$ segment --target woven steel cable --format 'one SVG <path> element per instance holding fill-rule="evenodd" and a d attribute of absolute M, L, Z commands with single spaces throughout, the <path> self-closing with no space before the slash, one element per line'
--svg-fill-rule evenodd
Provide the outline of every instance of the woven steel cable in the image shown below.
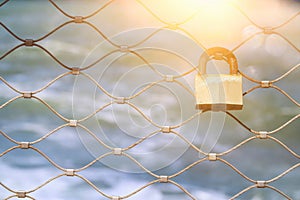
<path fill-rule="evenodd" d="M 20 98 L 30 98 L 38 100 L 42 103 L 57 116 L 67 123 L 58 127 L 37 140 L 32 142 L 19 142 L 11 138 L 5 133 L 1 131 L 0 132 L 6 139 L 18 145 L 10 148 L 0 154 L 2 156 L 16 149 L 31 149 L 37 152 L 46 159 L 54 166 L 65 173 L 52 178 L 47 181 L 33 190 L 25 192 L 25 197 L 23 197 L 24 193 L 12 190 L 0 182 L 0 185 L 13 194 L 5 199 L 17 197 L 35 199 L 28 195 L 55 180 L 63 176 L 74 176 L 80 178 L 93 188 L 103 196 L 110 199 L 114 199 L 115 197 L 104 193 L 91 182 L 87 179 L 80 175 L 75 173 L 86 169 L 104 157 L 114 154 L 114 148 L 107 145 L 91 131 L 80 123 L 92 117 L 114 103 L 118 103 L 126 104 L 134 109 L 145 119 L 160 130 L 151 133 L 125 148 L 121 149 L 121 155 L 126 157 L 143 169 L 143 170 L 157 179 L 125 196 L 119 197 L 117 199 L 126 199 L 139 192 L 152 184 L 161 182 L 172 184 L 178 187 L 192 199 L 196 199 L 193 195 L 182 186 L 171 179 L 188 170 L 199 163 L 210 159 L 211 153 L 204 152 L 193 144 L 192 141 L 188 141 L 183 135 L 173 130 L 187 124 L 203 112 L 198 112 L 178 125 L 169 126 L 168 132 L 177 136 L 187 143 L 194 150 L 208 156 L 195 162 L 178 172 L 165 178 L 153 173 L 126 152 L 150 138 L 161 131 L 164 132 L 166 127 L 155 123 L 147 116 L 135 105 L 127 101 L 135 98 L 155 85 L 165 81 L 166 75 L 160 72 L 145 58 L 136 50 L 132 50 L 133 47 L 137 47 L 142 44 L 155 35 L 161 30 L 167 28 L 174 30 L 180 30 L 195 41 L 205 50 L 206 48 L 191 34 L 186 30 L 179 26 L 191 20 L 199 11 L 195 12 L 191 16 L 179 23 L 173 24 L 163 20 L 157 15 L 140 0 L 135 0 L 146 9 L 145 10 L 154 16 L 158 21 L 162 22 L 165 26 L 158 29 L 136 44 L 129 47 L 129 52 L 137 56 L 159 76 L 164 79 L 152 83 L 143 88 L 142 90 L 130 97 L 125 97 L 122 99 L 114 96 L 107 91 L 88 74 L 81 71 L 91 68 L 108 56 L 119 51 L 120 45 L 116 44 L 105 35 L 94 25 L 86 20 L 94 16 L 117 0 L 108 1 L 98 9 L 92 13 L 86 16 L 73 16 L 67 13 L 53 1 L 49 0 L 52 5 L 65 16 L 71 19 L 55 28 L 47 34 L 38 39 L 29 41 L 21 38 L 1 22 L 0 25 L 11 35 L 22 43 L 9 50 L 0 57 L 0 61 L 8 55 L 12 53 L 17 49 L 24 46 L 34 46 L 39 48 L 45 52 L 61 66 L 70 71 L 60 75 L 38 90 L 30 92 L 26 92 L 20 91 L 9 84 L 4 78 L 0 77 L 1 81 L 11 89 L 21 95 L 12 98 L 0 106 L 0 109 Z M 102 145 L 112 151 L 101 156 L 95 159 L 85 166 L 70 172 L 53 161 L 44 153 L 32 145 L 44 140 L 51 135 L 60 129 L 71 125 L 71 119 L 66 118 L 58 113 L 54 108 L 42 99 L 34 95 L 47 89 L 49 86 L 63 77 L 74 73 L 88 78 L 105 94 L 113 100 L 84 118 L 76 120 L 76 126 L 83 128 L 89 134 Z M 86 24 L 93 29 L 105 40 L 117 48 L 117 49 L 101 57 L 93 63 L 80 69 L 75 69 L 64 64 L 60 61 L 49 51 L 44 47 L 36 43 L 43 40 L 52 34 L 71 23 L 79 23 Z M 253 188 L 260 187 L 268 188 L 277 192 L 287 199 L 291 199 L 289 196 L 280 190 L 268 184 L 277 180 L 300 166 L 297 164 L 270 180 L 266 181 L 266 185 L 261 186 L 254 180 L 241 173 L 235 166 L 220 157 L 236 150 L 243 145 L 255 139 L 269 139 L 276 142 L 294 156 L 299 159 L 299 155 L 293 151 L 286 145 L 274 137 L 269 135 L 281 130 L 299 118 L 300 114 L 294 117 L 276 129 L 268 131 L 255 131 L 243 123 L 231 113 L 225 112 L 230 116 L 249 132 L 255 134 L 225 152 L 216 154 L 216 160 L 224 163 L 230 167 L 241 176 L 250 182 L 255 184 L 243 190 L 230 199 L 234 199 Z M 284 26 L 299 16 L 300 12 L 296 13 L 280 25 L 273 27 L 262 27 L 256 23 L 241 9 L 237 6 L 235 6 L 248 20 L 251 24 L 261 29 L 263 31 L 254 34 L 242 42 L 231 51 L 235 51 L 259 34 L 275 34 L 281 37 L 292 47 L 297 51 L 300 52 L 299 48 L 293 44 L 290 40 L 280 33 L 276 32 L 275 30 Z M 272 84 L 284 78 L 297 69 L 300 65 L 299 63 L 277 79 L 269 81 L 267 87 L 263 83 L 240 72 L 244 77 L 253 82 L 259 84 L 244 93 L 244 96 L 259 88 L 274 88 L 284 95 L 299 107 L 300 104 L 283 90 L 277 86 Z M 176 80 L 176 78 L 183 77 L 197 70 L 197 66 L 191 66 L 190 70 L 180 75 L 174 77 L 174 82 L 180 85 L 192 95 L 194 94 L 189 88 L 182 83 Z M 9 0 L 0 3 L 0 7 L 4 6 Z"/>

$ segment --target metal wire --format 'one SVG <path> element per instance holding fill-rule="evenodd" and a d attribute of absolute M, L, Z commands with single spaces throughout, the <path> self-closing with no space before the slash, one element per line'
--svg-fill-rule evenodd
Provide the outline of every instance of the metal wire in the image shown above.
<path fill-rule="evenodd" d="M 48 83 L 43 87 L 37 90 L 28 92 L 21 91 L 9 84 L 10 83 L 0 76 L 0 80 L 18 95 L 3 103 L 0 107 L 0 110 L 20 98 L 34 99 L 39 101 L 61 119 L 66 123 L 43 135 L 34 141 L 18 141 L 11 138 L 4 132 L 0 130 L 0 134 L 15 145 L 0 153 L 0 158 L 8 153 L 17 149 L 32 150 L 38 153 L 48 161 L 52 165 L 63 173 L 48 179 L 48 180 L 42 184 L 31 190 L 21 192 L 11 189 L 0 181 L 0 185 L 12 194 L 5 199 L 20 198 L 25 198 L 34 199 L 34 192 L 40 189 L 51 182 L 64 176 L 69 176 L 80 179 L 90 186 L 101 195 L 109 199 L 126 199 L 138 193 L 148 187 L 154 184 L 171 184 L 177 187 L 192 199 L 196 199 L 189 191 L 172 179 L 189 170 L 200 163 L 212 161 L 220 162 L 228 166 L 234 171 L 247 181 L 254 185 L 248 187 L 239 192 L 230 199 L 236 199 L 248 191 L 257 188 L 268 188 L 278 193 L 287 199 L 291 199 L 288 195 L 270 184 L 276 181 L 300 166 L 300 163 L 296 164 L 270 180 L 262 181 L 257 181 L 252 179 L 244 174 L 231 163 L 221 157 L 236 151 L 244 145 L 253 140 L 270 140 L 274 141 L 296 158 L 300 160 L 300 155 L 298 154 L 278 139 L 271 135 L 283 129 L 299 118 L 300 118 L 300 113 L 274 130 L 256 131 L 245 124 L 230 112 L 225 113 L 231 117 L 252 135 L 233 147 L 223 152 L 213 154 L 200 149 L 179 132 L 176 129 L 186 124 L 204 112 L 199 112 L 184 120 L 179 124 L 167 127 L 156 123 L 137 106 L 129 101 L 149 90 L 150 88 L 163 82 L 171 82 L 180 86 L 193 96 L 194 94 L 191 90 L 178 80 L 178 78 L 184 77 L 197 70 L 197 66 L 193 66 L 189 61 L 185 60 L 189 65 L 190 69 L 186 72 L 168 79 L 167 75 L 159 71 L 144 57 L 140 53 L 138 47 L 156 35 L 162 30 L 169 29 L 176 31 L 180 31 L 189 37 L 205 50 L 206 48 L 199 40 L 181 26 L 194 18 L 197 13 L 201 12 L 201 8 L 187 18 L 175 24 L 162 19 L 141 0 L 136 0 L 136 3 L 140 5 L 157 20 L 162 23 L 162 26 L 140 41 L 133 45 L 128 45 L 129 50 L 128 53 L 137 57 L 149 67 L 154 72 L 158 75 L 161 79 L 146 86 L 132 96 L 124 97 L 115 96 L 107 91 L 90 75 L 84 72 L 84 71 L 93 67 L 98 63 L 114 53 L 119 52 L 123 44 L 118 44 L 113 41 L 91 22 L 87 21 L 105 9 L 109 9 L 110 5 L 114 4 L 118 0 L 109 0 L 95 11 L 88 15 L 84 16 L 72 16 L 62 9 L 59 5 L 52 0 L 49 0 L 50 4 L 58 11 L 70 20 L 59 25 L 48 33 L 37 39 L 27 40 L 20 37 L 4 24 L 0 21 L 0 26 L 21 43 L 17 45 L 0 56 L 0 61 L 13 52 L 18 49 L 27 46 L 32 46 L 40 49 L 46 53 L 62 67 L 69 71 L 59 75 Z M 80 68 L 73 68 L 63 63 L 53 54 L 39 43 L 62 28 L 71 24 L 84 24 L 91 28 L 105 40 L 111 44 L 115 49 L 100 58 L 91 64 Z M 62 78 L 74 75 L 82 76 L 91 81 L 99 90 L 112 99 L 112 102 L 104 105 L 81 119 L 75 120 L 66 118 L 56 111 L 52 106 L 36 95 L 45 90 L 51 85 Z M 158 129 L 150 133 L 128 146 L 115 151 L 115 148 L 107 144 L 103 141 L 92 131 L 82 124 L 84 122 L 102 111 L 107 107 L 115 103 L 120 104 L 120 99 L 122 104 L 129 106 L 135 110 L 146 120 Z M 172 134 L 177 137 L 190 146 L 194 150 L 205 156 L 176 173 L 165 176 L 158 175 L 145 167 L 126 152 L 148 140 L 155 135 L 164 133 Z M 92 137 L 102 146 L 107 149 L 108 152 L 96 158 L 88 164 L 77 169 L 67 169 L 59 165 L 51 159 L 43 152 L 33 145 L 38 144 L 65 127 L 79 127 Z M 119 156 L 126 157 L 148 174 L 154 178 L 154 180 L 124 196 L 114 196 L 105 193 L 99 188 L 86 178 L 78 173 L 90 167 L 98 161 L 108 156 L 112 156 L 117 153 Z M 230 4 L 235 8 L 253 25 L 260 29 L 260 31 L 250 36 L 231 50 L 236 51 L 258 34 L 276 34 L 284 40 L 297 51 L 300 53 L 300 49 L 285 36 L 278 32 L 276 30 L 288 24 L 300 15 L 300 12 L 293 15 L 283 23 L 277 26 L 265 28 L 252 20 L 238 5 Z M 280 81 L 300 67 L 298 63 L 284 74 L 273 80 L 267 81 L 260 81 L 241 72 L 242 76 L 257 85 L 245 92 L 244 96 L 258 89 L 262 88 L 275 89 L 284 95 L 299 108 L 300 104 L 285 91 L 273 84 Z M 0 2 L 0 9 L 6 5 L 11 0 L 7 0 Z M 175 56 L 180 57 L 180 55 L 174 54 Z"/>

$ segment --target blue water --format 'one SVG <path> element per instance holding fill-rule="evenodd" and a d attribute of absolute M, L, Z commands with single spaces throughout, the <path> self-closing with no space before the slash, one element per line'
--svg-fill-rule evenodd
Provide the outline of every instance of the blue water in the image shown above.
<path fill-rule="evenodd" d="M 42 92 L 36 94 L 67 119 L 81 119 L 112 100 L 85 77 L 68 75 L 59 80 Z M 113 147 L 125 148 L 157 129 L 130 106 L 122 105 L 111 105 L 82 123 L 107 144 Z M 22 47 L 0 61 L 0 75 L 14 87 L 22 91 L 37 90 L 59 75 L 68 71 L 55 62 L 40 49 Z M 19 99 L 0 110 L 0 129 L 16 141 L 35 141 L 57 127 L 66 123 L 50 111 L 47 107 L 37 100 Z M 219 200 L 228 199 L 251 184 L 223 163 L 205 161 L 172 179 L 182 185 L 198 199 L 210 199 Z M 171 175 L 203 157 L 179 138 L 171 134 L 157 134 L 127 152 L 148 169 L 159 175 Z M 255 180 L 267 180 L 275 177 L 300 161 L 273 141 L 254 140 L 222 158 L 231 163 L 244 174 Z M 157 124 L 166 125 L 176 125 L 195 114 L 194 99 L 188 92 L 178 85 L 169 83 L 161 83 L 129 101 L 139 108 Z M 60 166 L 67 168 L 81 168 L 108 151 L 98 143 L 85 131 L 80 128 L 65 127 L 34 145 Z M 224 152 L 252 135 L 231 118 L 221 113 L 205 113 L 176 130 L 198 147 L 213 152 Z M 84 72 L 90 75 L 108 92 L 117 96 L 130 96 L 161 77 L 134 56 L 123 57 L 116 62 L 110 63 L 113 56 Z M 155 179 L 126 157 L 109 156 L 79 173 L 93 183 L 102 191 L 110 195 L 126 195 L 145 185 Z M 84 66 L 113 48 L 92 31 L 72 24 L 62 29 L 40 43 L 68 66 Z M 15 190 L 32 190 L 51 178 L 63 172 L 53 166 L 43 157 L 35 151 L 18 149 L 10 152 L 0 158 L 0 182 Z M 12 1 L 0 9 L 0 20 L 22 38 L 39 38 L 67 19 L 56 11 L 47 1 Z M 243 122 L 255 130 L 273 130 L 299 113 L 299 108 L 284 96 L 274 90 L 260 89 L 244 97 L 244 111 L 233 113 Z M 241 71 L 259 79 L 271 79 L 285 72 L 300 61 L 300 55 L 290 48 L 285 53 L 295 55 L 288 63 L 280 62 L 281 58 L 268 54 L 262 47 L 256 51 L 264 55 L 254 59 L 250 55 L 256 52 L 247 45 L 238 52 Z M 106 199 L 78 177 L 60 177 L 29 195 L 37 199 Z M 146 188 L 128 199 L 144 199 L 163 200 L 174 199 L 182 200 L 191 199 L 174 185 L 157 183 Z M 149 50 L 145 52 L 145 56 L 153 55 L 154 66 L 163 74 L 179 74 L 190 69 L 187 63 L 179 66 L 180 62 L 171 56 Z M 294 199 L 300 199 L 298 184 L 300 176 L 299 167 L 270 185 L 277 187 Z M 297 120 L 274 135 L 299 155 L 299 123 Z M 277 84 L 299 102 L 299 69 Z M 284 199 L 278 193 L 267 189 L 254 189 L 242 195 L 240 199 Z M 172 45 L 172 39 L 182 39 L 182 48 L 203 51 L 183 36 L 168 32 L 163 32 L 155 38 Z M 19 42 L 8 34 L 4 29 L 0 27 L 0 56 Z M 64 8 L 74 12 L 82 11 L 82 5 L 87 12 L 96 5 L 93 1 L 86 3 L 77 1 L 72 5 L 65 2 L 59 2 Z M 0 105 L 17 95 L 0 81 Z M 115 36 L 115 40 L 134 40 L 133 33 L 140 37 L 148 34 L 152 29 Z M 117 30 L 116 26 L 121 25 L 117 15 L 113 15 L 104 32 L 109 33 Z M 15 145 L 0 134 L 0 153 Z M 192 90 L 195 72 L 179 80 Z M 193 52 L 183 51 L 195 66 L 198 58 Z M 0 198 L 3 199 L 13 194 L 0 186 Z M 254 85 L 244 79 L 244 91 Z M 122 7 L 116 4 L 114 12 L 121 12 Z M 167 66 L 173 66 L 175 61 L 178 65 L 177 69 Z M 102 24 L 93 19 L 100 28 Z M 105 18 L 111 13 L 104 13 Z M 114 56 L 120 56 L 124 54 L 118 53 Z"/>

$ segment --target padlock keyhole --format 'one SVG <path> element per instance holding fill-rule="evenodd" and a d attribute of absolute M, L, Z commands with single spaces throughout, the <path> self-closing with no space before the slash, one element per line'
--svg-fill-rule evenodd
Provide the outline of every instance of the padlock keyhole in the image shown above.
<path fill-rule="evenodd" d="M 220 60 L 210 60 L 207 64 L 206 69 L 206 73 L 209 74 L 230 74 L 230 67 L 226 61 Z"/>

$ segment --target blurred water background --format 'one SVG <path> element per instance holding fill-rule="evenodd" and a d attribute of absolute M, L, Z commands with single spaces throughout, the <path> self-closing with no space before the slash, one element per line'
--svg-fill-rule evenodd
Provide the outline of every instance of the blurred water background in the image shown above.
<path fill-rule="evenodd" d="M 258 80 L 271 80 L 278 77 L 300 62 L 300 54 L 277 34 L 267 35 L 259 34 L 235 51 L 242 72 Z M 254 26 L 234 8 L 213 6 L 197 14 L 192 20 L 181 26 L 186 29 L 207 47 L 222 46 L 232 49 L 259 29 Z M 164 25 L 134 1 L 116 1 L 88 21 L 94 24 L 117 44 L 134 44 Z M 115 48 L 106 41 L 90 27 L 84 24 L 69 24 L 51 35 L 39 43 L 65 64 L 72 67 L 82 67 L 104 55 Z M 40 49 L 35 47 L 29 48 L 21 47 L 0 61 L 0 75 L 14 87 L 23 91 L 32 91 L 41 88 L 57 76 L 67 71 Z M 109 92 L 117 96 L 129 96 L 139 91 L 148 84 L 161 79 L 153 70 L 135 56 L 118 52 L 86 71 Z M 139 46 L 141 53 L 160 73 L 178 75 L 191 69 L 190 63 L 196 66 L 203 49 L 180 31 L 166 29 Z M 38 95 L 65 117 L 79 119 L 91 113 L 111 100 L 90 81 L 82 76 L 66 76 L 56 82 Z M 198 199 L 210 199 L 219 200 L 228 199 L 251 184 L 222 162 L 203 162 L 173 179 L 188 190 Z M 0 110 L 0 130 L 4 132 L 17 141 L 33 141 L 65 123 L 37 100 L 19 99 Z M 275 142 L 262 140 L 254 140 L 223 157 L 246 175 L 255 180 L 269 180 L 300 161 Z M 105 109 L 83 123 L 100 138 L 112 146 L 124 148 L 157 129 L 129 106 L 113 105 Z M 69 19 L 54 8 L 48 1 L 13 0 L 0 8 L 0 21 L 8 27 L 21 38 L 39 38 Z M 252 135 L 226 114 L 206 112 L 177 130 L 196 146 L 212 152 L 224 152 Z M 175 125 L 187 119 L 195 113 L 193 96 L 176 83 L 162 83 L 151 88 L 131 101 L 156 123 L 164 125 Z M 157 174 L 168 175 L 174 174 L 203 156 L 191 148 L 179 138 L 169 134 L 159 134 L 142 143 L 128 152 L 146 167 L 152 170 Z M 241 121 L 254 130 L 273 130 L 300 113 L 299 108 L 286 97 L 274 89 L 258 89 L 244 97 L 244 110 L 233 112 Z M 102 147 L 81 128 L 63 128 L 35 145 L 55 162 L 66 168 L 80 168 L 109 150 Z M 62 173 L 44 158 L 33 150 L 26 151 L 18 149 L 10 152 L 0 158 L 0 181 L 14 190 L 32 190 L 52 177 Z M 126 195 L 154 179 L 130 160 L 111 156 L 96 163 L 80 173 L 107 194 L 118 195 Z M 261 25 L 270 27 L 279 25 L 300 10 L 300 5 L 292 1 L 245 1 L 238 3 L 252 20 Z M 61 177 L 31 194 L 35 199 L 105 199 L 91 187 L 78 178 Z M 173 199 L 184 200 L 190 198 L 172 184 L 154 184 L 128 199 L 141 199 L 163 200 Z M 174 4 L 174 9 L 168 8 L 170 1 L 161 2 L 151 1 L 146 4 L 165 20 L 176 21 L 183 18 L 197 8 L 182 3 Z M 68 13 L 75 15 L 87 15 L 103 5 L 106 1 L 54 1 Z M 271 184 L 280 189 L 295 199 L 300 199 L 299 181 L 300 172 L 298 168 Z M 299 119 L 273 135 L 299 154 Z M 276 84 L 298 102 L 300 98 L 299 75 L 300 68 Z M 296 47 L 300 48 L 300 15 L 278 31 L 289 39 Z M 277 193 L 268 189 L 253 189 L 242 195 L 240 199 L 284 199 Z M 21 42 L 11 36 L 4 28 L 0 28 L 0 56 Z M 0 105 L 16 96 L 15 92 L 0 81 Z M 196 71 L 178 80 L 192 90 Z M 0 135 L 0 153 L 15 145 Z M 0 200 L 12 194 L 0 187 Z M 244 79 L 244 91 L 256 85 Z M 160 51 L 159 49 L 169 50 L 185 58 L 188 62 L 169 52 Z M 175 8 L 184 10 L 179 13 Z"/>

